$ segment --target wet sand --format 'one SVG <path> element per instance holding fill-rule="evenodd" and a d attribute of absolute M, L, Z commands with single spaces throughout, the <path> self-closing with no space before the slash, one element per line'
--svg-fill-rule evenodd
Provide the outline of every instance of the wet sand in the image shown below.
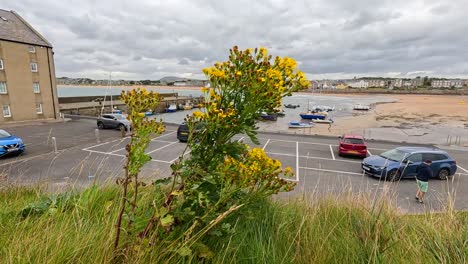
<path fill-rule="evenodd" d="M 331 127 L 327 124 L 317 124 L 314 128 L 301 131 L 292 129 L 288 129 L 288 133 L 308 134 L 331 135 L 337 136 L 346 133 L 355 133 L 363 135 L 369 138 L 396 141 L 403 141 L 423 143 L 443 144 L 448 136 L 460 137 L 460 141 L 458 145 L 463 146 L 468 143 L 468 96 L 449 96 L 407 95 L 387 95 L 397 101 L 392 103 L 377 103 L 370 111 L 364 112 L 354 111 L 352 116 L 336 118 Z M 359 98 L 373 95 L 358 95 Z M 336 95 L 340 96 L 351 97 L 348 95 Z"/>

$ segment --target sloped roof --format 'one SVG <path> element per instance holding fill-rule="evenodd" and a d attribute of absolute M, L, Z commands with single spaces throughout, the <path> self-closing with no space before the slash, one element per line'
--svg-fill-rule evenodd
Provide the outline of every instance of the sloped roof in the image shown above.
<path fill-rule="evenodd" d="M 46 39 L 14 11 L 8 11 L 0 9 L 0 40 L 14 41 L 17 42 L 42 46 L 53 47 Z"/>

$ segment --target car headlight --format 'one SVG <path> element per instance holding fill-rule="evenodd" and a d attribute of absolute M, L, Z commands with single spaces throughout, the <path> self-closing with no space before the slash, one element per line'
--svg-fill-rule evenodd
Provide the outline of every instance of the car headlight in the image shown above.
<path fill-rule="evenodd" d="M 385 166 L 374 166 L 374 168 L 378 170 L 382 170 L 386 168 Z"/>

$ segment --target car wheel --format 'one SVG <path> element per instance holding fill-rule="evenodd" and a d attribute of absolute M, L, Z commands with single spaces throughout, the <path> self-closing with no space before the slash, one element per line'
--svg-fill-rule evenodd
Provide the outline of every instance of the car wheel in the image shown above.
<path fill-rule="evenodd" d="M 449 174 L 450 174 L 448 169 L 441 169 L 438 174 L 438 178 L 441 180 L 446 180 L 448 178 Z"/>
<path fill-rule="evenodd" d="M 120 131 L 125 130 L 126 132 L 126 128 L 124 124 L 120 124 L 118 127 L 118 128 Z"/>
<path fill-rule="evenodd" d="M 401 175 L 400 171 L 395 169 L 396 170 L 391 170 L 391 171 L 387 173 L 387 175 L 386 179 L 388 179 L 390 181 L 397 181 L 401 179 Z"/>
<path fill-rule="evenodd" d="M 104 129 L 104 124 L 102 122 L 98 122 L 97 127 L 98 125 L 98 129 Z"/>

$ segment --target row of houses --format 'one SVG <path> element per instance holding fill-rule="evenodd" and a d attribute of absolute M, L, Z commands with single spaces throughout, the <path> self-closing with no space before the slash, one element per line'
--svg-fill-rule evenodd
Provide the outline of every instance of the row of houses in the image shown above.
<path fill-rule="evenodd" d="M 311 81 L 311 89 L 337 89 L 358 88 L 362 89 L 371 88 L 386 88 L 390 89 L 401 88 L 414 88 L 427 86 L 423 78 L 418 77 L 411 79 L 380 79 L 382 78 L 375 79 L 359 79 L 337 80 L 325 80 Z M 425 81 L 430 83 L 431 88 L 459 88 L 468 87 L 468 80 L 458 79 L 431 79 Z"/>

